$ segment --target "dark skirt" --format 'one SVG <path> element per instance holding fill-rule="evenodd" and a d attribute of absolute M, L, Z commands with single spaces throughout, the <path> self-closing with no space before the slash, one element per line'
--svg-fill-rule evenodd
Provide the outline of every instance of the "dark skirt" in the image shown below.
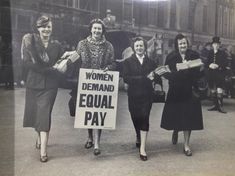
<path fill-rule="evenodd" d="M 193 130 L 199 130 L 203 129 L 203 122 L 201 104 L 199 99 L 193 98 L 188 100 L 176 102 L 166 102 L 166 103 L 164 107 L 161 122 L 161 128 L 163 128 L 167 130 L 176 130 L 180 131 Z"/>
<path fill-rule="evenodd" d="M 23 127 L 31 127 L 35 128 L 35 130 L 39 132 L 42 131 L 48 132 L 50 130 L 51 124 L 51 115 L 53 107 L 57 93 L 58 89 L 34 89 L 26 88 L 26 96 L 25 107 L 24 116 Z"/>
<path fill-rule="evenodd" d="M 149 131 L 149 117 L 152 105 L 152 99 L 147 97 L 143 98 L 128 97 L 128 103 L 129 109 L 131 116 L 133 122 L 135 127 L 139 130 L 145 131 Z"/>

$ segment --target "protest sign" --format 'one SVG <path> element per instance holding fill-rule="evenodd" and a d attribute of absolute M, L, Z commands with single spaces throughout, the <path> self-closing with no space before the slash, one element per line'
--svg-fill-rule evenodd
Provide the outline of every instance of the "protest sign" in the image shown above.
<path fill-rule="evenodd" d="M 119 72 L 109 71 L 105 72 L 101 70 L 89 69 L 80 69 L 78 85 L 78 90 L 76 108 L 75 122 L 74 127 L 77 128 L 105 129 L 115 129 L 116 125 L 116 120 L 117 104 L 118 94 Z"/>

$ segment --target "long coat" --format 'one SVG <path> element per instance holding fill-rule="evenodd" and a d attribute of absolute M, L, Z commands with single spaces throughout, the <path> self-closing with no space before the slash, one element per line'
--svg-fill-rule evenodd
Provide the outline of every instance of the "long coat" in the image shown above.
<path fill-rule="evenodd" d="M 168 55 L 166 59 L 165 65 L 169 65 L 171 72 L 165 75 L 169 82 L 169 88 L 165 105 L 163 110 L 161 123 L 161 127 L 168 130 L 179 130 L 177 131 L 186 130 L 198 130 L 203 129 L 202 111 L 201 108 L 200 100 L 193 95 L 193 87 L 196 83 L 196 79 L 201 76 L 200 69 L 196 68 L 180 71 L 176 71 L 176 64 L 182 62 L 181 56 L 178 52 L 174 51 Z M 191 50 L 187 50 L 185 59 L 190 60 L 199 59 L 199 54 Z"/>

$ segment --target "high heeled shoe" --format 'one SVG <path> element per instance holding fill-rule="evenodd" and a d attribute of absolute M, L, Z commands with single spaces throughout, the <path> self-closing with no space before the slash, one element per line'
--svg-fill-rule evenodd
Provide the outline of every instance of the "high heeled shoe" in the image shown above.
<path fill-rule="evenodd" d="M 147 161 L 148 160 L 147 155 L 144 155 L 140 154 L 140 159 L 143 161 Z"/>
<path fill-rule="evenodd" d="M 48 156 L 46 155 L 44 156 L 40 156 L 40 162 L 44 163 L 48 161 Z"/>
<path fill-rule="evenodd" d="M 192 152 L 189 148 L 188 150 L 183 149 L 183 153 L 187 156 L 192 156 Z"/>
<path fill-rule="evenodd" d="M 101 154 L 101 153 L 100 149 L 96 148 L 95 150 L 94 148 L 94 155 L 96 155 L 96 156 Z"/>
<path fill-rule="evenodd" d="M 93 147 L 93 142 L 91 141 L 87 141 L 85 145 L 85 148 L 88 149 Z"/>

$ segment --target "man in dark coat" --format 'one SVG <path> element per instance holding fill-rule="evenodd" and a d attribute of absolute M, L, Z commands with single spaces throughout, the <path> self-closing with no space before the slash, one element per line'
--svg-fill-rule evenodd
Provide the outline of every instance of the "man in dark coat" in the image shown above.
<path fill-rule="evenodd" d="M 201 106 L 200 99 L 194 96 L 193 92 L 193 88 L 198 78 L 201 76 L 200 67 L 188 68 L 178 67 L 179 64 L 183 65 L 183 64 L 187 65 L 192 60 L 199 59 L 199 54 L 196 52 L 187 48 L 189 47 L 187 38 L 183 34 L 178 34 L 175 39 L 175 51 L 172 52 L 167 56 L 165 64 L 169 66 L 171 72 L 164 74 L 164 78 L 168 79 L 169 84 L 169 88 L 165 105 L 163 110 L 161 123 L 161 127 L 167 130 L 174 130 L 172 137 L 172 143 L 175 144 L 177 143 L 178 135 L 178 131 L 183 131 L 184 135 L 184 146 L 183 151 L 186 156 L 191 156 L 192 154 L 189 144 L 190 136 L 192 130 L 199 130 L 203 129 L 202 111 Z"/>
<path fill-rule="evenodd" d="M 212 50 L 209 54 L 208 57 L 208 61 L 206 65 L 207 73 L 207 78 L 210 90 L 211 90 L 211 94 L 213 101 L 214 104 L 212 108 L 208 109 L 210 111 L 217 111 L 217 110 L 222 113 L 226 113 L 223 108 L 223 89 L 225 84 L 225 80 L 226 68 L 228 64 L 227 54 L 223 51 L 219 49 L 220 45 L 220 38 L 218 37 L 213 37 L 212 42 Z"/>

